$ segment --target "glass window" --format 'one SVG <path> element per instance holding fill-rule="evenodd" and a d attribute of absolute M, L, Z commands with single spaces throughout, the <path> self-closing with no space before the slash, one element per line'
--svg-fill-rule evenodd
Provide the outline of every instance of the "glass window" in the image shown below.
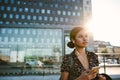
<path fill-rule="evenodd" d="M 66 13 L 67 12 L 63 11 L 63 15 L 66 15 Z"/>
<path fill-rule="evenodd" d="M 71 14 L 71 12 L 69 10 L 68 13 L 69 17 Z"/>
<path fill-rule="evenodd" d="M 10 14 L 9 17 L 11 20 L 13 18 L 13 14 Z"/>
<path fill-rule="evenodd" d="M 49 33 L 51 37 L 52 35 L 52 31 L 50 29 Z"/>
<path fill-rule="evenodd" d="M 58 21 L 58 17 L 55 17 L 55 21 Z"/>
<path fill-rule="evenodd" d="M 71 20 L 69 21 L 73 23 L 74 22 L 73 19 L 69 19 Z"/>
<path fill-rule="evenodd" d="M 22 40 L 19 38 L 17 38 L 17 41 L 20 42 Z"/>
<path fill-rule="evenodd" d="M 22 2 L 22 5 L 26 5 L 26 2 Z"/>
<path fill-rule="evenodd" d="M 32 34 L 35 35 L 36 33 L 35 29 L 34 31 L 33 29 Z"/>
<path fill-rule="evenodd" d="M 24 30 L 22 28 L 20 31 L 20 34 L 24 34 Z"/>
<path fill-rule="evenodd" d="M 33 3 L 35 7 L 37 4 L 36 2 Z"/>
<path fill-rule="evenodd" d="M 44 43 L 44 39 L 41 39 L 41 43 Z"/>
<path fill-rule="evenodd" d="M 46 16 L 44 16 L 44 20 L 47 21 L 48 17 Z"/>
<path fill-rule="evenodd" d="M 56 8 L 58 8 L 58 4 L 56 2 L 55 7 Z"/>
<path fill-rule="evenodd" d="M 41 12 L 42 13 L 44 14 L 45 13 L 45 9 L 42 9 Z"/>
<path fill-rule="evenodd" d="M 50 4 L 50 7 L 53 8 L 53 4 Z"/>
<path fill-rule="evenodd" d="M 15 11 L 16 13 L 17 9 L 16 7 L 15 7 L 13 7 L 13 11 Z"/>
<path fill-rule="evenodd" d="M 0 0 L 1 3 L 3 1 L 1 0 Z"/>
<path fill-rule="evenodd" d="M 25 19 L 25 15 L 21 15 L 21 19 Z"/>
<path fill-rule="evenodd" d="M 12 33 L 12 29 L 8 29 L 8 34 L 11 34 Z"/>
<path fill-rule="evenodd" d="M 7 9 L 7 11 L 10 11 L 11 7 L 8 6 Z"/>
<path fill-rule="evenodd" d="M 47 39 L 47 43 L 50 43 L 50 39 Z"/>
<path fill-rule="evenodd" d="M 17 4 L 20 5 L 20 1 L 17 1 Z"/>
<path fill-rule="evenodd" d="M 29 38 L 29 42 L 32 42 L 34 40 L 31 38 Z"/>
<path fill-rule="evenodd" d="M 1 10 L 4 10 L 6 8 L 3 6 L 1 6 Z"/>
<path fill-rule="evenodd" d="M 35 16 L 33 16 L 33 20 L 36 20 L 37 17 Z"/>
<path fill-rule="evenodd" d="M 19 19 L 19 15 L 17 13 L 15 16 L 16 19 Z"/>
<path fill-rule="evenodd" d="M 48 4 L 45 3 L 44 6 L 47 7 L 48 7 Z"/>
<path fill-rule="evenodd" d="M 8 1 L 8 0 L 4 0 L 4 1 L 7 5 Z"/>
<path fill-rule="evenodd" d="M 38 37 L 37 39 L 36 37 L 35 42 L 39 42 Z"/>
<path fill-rule="evenodd" d="M 18 34 L 18 29 L 15 29 L 14 32 L 16 34 Z"/>
<path fill-rule="evenodd" d="M 38 9 L 36 9 L 36 13 L 39 13 L 41 11 Z"/>
<path fill-rule="evenodd" d="M 28 8 L 25 8 L 25 12 L 28 12 Z"/>
<path fill-rule="evenodd" d="M 77 0 L 77 3 L 80 3 L 81 0 Z"/>
<path fill-rule="evenodd" d="M 30 30 L 27 30 L 27 34 L 29 35 L 30 34 Z"/>
<path fill-rule="evenodd" d="M 55 43 L 55 39 L 53 37 L 52 42 L 53 43 Z"/>
<path fill-rule="evenodd" d="M 52 21 L 53 21 L 53 17 L 49 17 L 49 20 Z"/>
<path fill-rule="evenodd" d="M 38 30 L 38 34 L 41 35 L 41 31 Z"/>
<path fill-rule="evenodd" d="M 0 24 L 3 24 L 3 21 L 0 21 Z"/>
<path fill-rule="evenodd" d="M 21 8 L 19 8 L 19 12 L 22 12 L 24 10 Z"/>
<path fill-rule="evenodd" d="M 40 16 L 39 15 L 38 20 L 42 20 L 42 16 Z"/>
<path fill-rule="evenodd" d="M 65 22 L 68 22 L 68 18 L 65 18 Z"/>
<path fill-rule="evenodd" d="M 44 31 L 44 35 L 47 35 L 47 31 Z"/>
<path fill-rule="evenodd" d="M 63 5 L 60 5 L 61 10 L 63 7 Z"/>
<path fill-rule="evenodd" d="M 89 5 L 89 1 L 86 1 L 86 4 Z"/>
<path fill-rule="evenodd" d="M 3 18 L 7 18 L 7 14 L 5 12 L 3 15 Z"/>
<path fill-rule="evenodd" d="M 28 5 L 31 6 L 33 4 L 30 2 L 28 2 Z"/>
<path fill-rule="evenodd" d="M 18 22 L 18 24 L 23 24 L 20 22 Z"/>
<path fill-rule="evenodd" d="M 26 22 L 24 22 L 24 24 L 29 24 Z"/>
<path fill-rule="evenodd" d="M 47 14 L 50 14 L 50 10 L 47 10 Z"/>
<path fill-rule="evenodd" d="M 14 0 L 10 0 L 10 3 L 13 4 L 14 4 Z"/>
<path fill-rule="evenodd" d="M 1 29 L 1 33 L 3 33 L 3 35 L 6 31 L 6 29 Z"/>
<path fill-rule="evenodd" d="M 39 5 L 41 8 L 43 4 L 42 3 L 41 1 L 39 4 Z"/>
<path fill-rule="evenodd" d="M 76 16 L 76 14 L 77 13 L 73 12 L 73 16 Z"/>
<path fill-rule="evenodd" d="M 77 16 L 80 16 L 80 12 L 79 13 L 78 11 Z"/>
<path fill-rule="evenodd" d="M 59 11 L 58 9 L 57 14 L 60 15 L 61 13 L 60 9 Z"/>
<path fill-rule="evenodd" d="M 0 37 L 0 43 L 2 41 L 2 37 Z"/>
<path fill-rule="evenodd" d="M 5 37 L 4 41 L 7 42 L 8 42 L 8 37 Z"/>
<path fill-rule="evenodd" d="M 60 21 L 63 22 L 63 18 L 60 18 Z"/>
<path fill-rule="evenodd" d="M 75 6 L 75 10 L 78 10 L 78 6 Z"/>
<path fill-rule="evenodd" d="M 52 9 L 52 14 L 56 14 L 57 13 L 53 10 Z"/>
<path fill-rule="evenodd" d="M 71 0 L 74 2 L 75 2 L 75 0 Z"/>
<path fill-rule="evenodd" d="M 30 11 L 32 14 L 34 11 L 34 9 L 32 7 Z"/>
<path fill-rule="evenodd" d="M 27 40 L 27 38 L 23 38 L 23 41 L 26 42 Z"/>
<path fill-rule="evenodd" d="M 82 10 L 82 7 L 79 7 L 80 10 Z"/>
<path fill-rule="evenodd" d="M 31 19 L 31 15 L 27 15 L 27 19 L 30 20 Z"/>
<path fill-rule="evenodd" d="M 11 37 L 11 42 L 14 42 L 15 40 L 15 38 L 13 37 Z"/>
<path fill-rule="evenodd" d="M 8 21 L 4 24 L 10 24 L 10 22 Z M 14 21 L 13 22 L 14 24 Z"/>
<path fill-rule="evenodd" d="M 65 5 L 65 8 L 68 9 L 68 5 Z"/>

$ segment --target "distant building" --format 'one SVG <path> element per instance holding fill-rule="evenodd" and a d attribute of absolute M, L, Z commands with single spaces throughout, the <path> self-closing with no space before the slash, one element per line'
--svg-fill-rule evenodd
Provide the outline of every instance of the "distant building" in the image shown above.
<path fill-rule="evenodd" d="M 120 47 L 118 46 L 113 46 L 109 43 L 111 42 L 99 41 L 94 41 L 94 48 L 97 55 L 99 55 L 99 61 L 101 62 L 102 61 L 103 63 L 103 57 L 104 55 L 106 62 L 107 60 L 107 63 L 113 64 L 120 63 Z"/>
<path fill-rule="evenodd" d="M 107 51 L 111 53 L 112 51 L 113 53 L 113 48 L 111 44 L 109 43 L 111 42 L 99 41 L 94 41 L 94 46 L 95 52 L 100 53 L 105 49 L 107 49 Z"/>

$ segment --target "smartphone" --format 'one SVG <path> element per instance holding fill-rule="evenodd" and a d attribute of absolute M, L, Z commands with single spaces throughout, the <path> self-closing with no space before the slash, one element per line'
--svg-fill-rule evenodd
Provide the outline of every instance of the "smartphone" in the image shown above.
<path fill-rule="evenodd" d="M 98 72 L 100 68 L 100 66 L 95 66 L 97 67 L 94 67 L 90 70 L 93 72 Z"/>

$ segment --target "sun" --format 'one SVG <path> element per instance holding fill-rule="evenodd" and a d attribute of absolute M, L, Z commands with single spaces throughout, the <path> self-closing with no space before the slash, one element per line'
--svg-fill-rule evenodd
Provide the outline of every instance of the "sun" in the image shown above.
<path fill-rule="evenodd" d="M 96 33 L 96 28 L 94 23 L 93 20 L 90 20 L 86 25 L 89 31 L 95 33 Z"/>

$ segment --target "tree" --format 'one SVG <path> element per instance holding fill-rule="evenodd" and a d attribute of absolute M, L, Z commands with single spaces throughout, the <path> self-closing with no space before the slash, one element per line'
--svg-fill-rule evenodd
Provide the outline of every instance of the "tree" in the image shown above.
<path fill-rule="evenodd" d="M 108 53 L 108 49 L 106 47 L 105 49 L 100 52 L 102 53 Z"/>

